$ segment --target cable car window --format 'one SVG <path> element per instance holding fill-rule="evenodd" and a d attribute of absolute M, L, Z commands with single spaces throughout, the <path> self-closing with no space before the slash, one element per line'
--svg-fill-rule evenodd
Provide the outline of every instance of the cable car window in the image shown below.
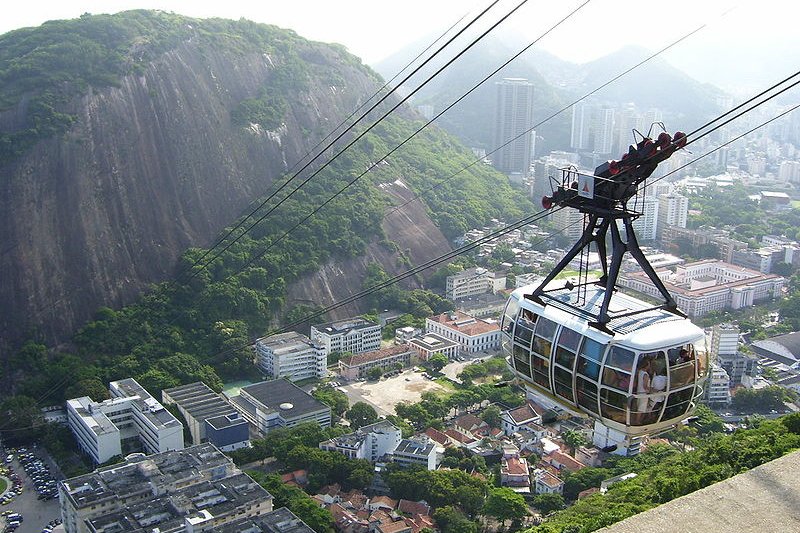
<path fill-rule="evenodd" d="M 558 346 L 556 352 L 556 362 L 561 365 L 567 368 L 572 369 L 574 365 L 575 357 L 574 353 L 561 346 Z"/>
<path fill-rule="evenodd" d="M 576 393 L 578 402 L 577 403 L 584 408 L 594 413 L 597 413 L 597 386 L 581 377 L 577 375 L 576 380 Z"/>
<path fill-rule="evenodd" d="M 683 390 L 672 393 L 668 396 L 666 407 L 664 411 L 663 420 L 667 420 L 682 416 L 688 411 L 691 406 L 691 402 L 693 395 L 694 388 L 688 388 Z"/>
<path fill-rule="evenodd" d="M 534 355 L 531 358 L 534 382 L 544 387 L 549 388 L 549 360 Z"/>
<path fill-rule="evenodd" d="M 635 355 L 633 351 L 617 346 L 612 346 L 610 354 L 606 364 L 612 366 L 617 369 L 625 371 L 629 373 L 632 371 Z"/>
<path fill-rule="evenodd" d="M 568 400 L 573 403 L 575 402 L 573 395 L 572 380 L 572 373 L 557 366 L 554 369 L 554 386 L 556 394 Z"/>
<path fill-rule="evenodd" d="M 513 361 L 515 369 L 519 372 L 531 378 L 530 357 L 530 351 L 515 344 L 513 348 Z"/>
<path fill-rule="evenodd" d="M 603 373 L 602 384 L 624 392 L 629 392 L 631 383 L 631 374 L 605 366 L 603 369 Z"/>
<path fill-rule="evenodd" d="M 578 360 L 577 371 L 587 377 L 597 380 L 599 376 L 600 368 L 600 362 L 602 359 L 604 345 L 587 337 L 581 345 L 580 356 Z"/>
<path fill-rule="evenodd" d="M 627 396 L 602 387 L 600 395 L 601 416 L 623 424 L 627 424 Z"/>
<path fill-rule="evenodd" d="M 537 326 L 536 335 L 541 337 L 547 340 L 552 341 L 555 332 L 558 325 L 554 322 L 545 318 L 541 317 L 537 322 Z"/>
<path fill-rule="evenodd" d="M 548 340 L 545 339 L 535 334 L 533 344 L 533 352 L 543 357 L 550 358 L 551 351 L 552 347 L 552 343 Z"/>
<path fill-rule="evenodd" d="M 536 315 L 527 310 L 523 310 L 518 319 L 514 333 L 514 340 L 526 346 L 530 346 L 531 341 L 536 322 L 535 320 Z"/>
<path fill-rule="evenodd" d="M 558 344 L 563 347 L 573 352 L 577 351 L 582 335 L 576 331 L 572 330 L 568 328 L 564 327 L 562 329 L 558 339 Z"/>
<path fill-rule="evenodd" d="M 504 312 L 501 330 L 511 335 L 516 317 L 520 308 L 519 302 L 515 298 L 511 297 L 509 299 Z"/>
<path fill-rule="evenodd" d="M 690 343 L 682 346 L 674 348 L 668 350 L 670 377 L 669 375 L 670 389 L 673 390 L 694 383 L 696 372 L 696 363 L 694 347 Z"/>

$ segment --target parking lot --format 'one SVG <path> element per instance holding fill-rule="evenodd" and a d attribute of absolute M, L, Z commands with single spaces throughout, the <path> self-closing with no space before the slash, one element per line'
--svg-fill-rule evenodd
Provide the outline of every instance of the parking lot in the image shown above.
<path fill-rule="evenodd" d="M 39 491 L 45 494 L 51 494 L 49 487 L 55 487 L 55 476 L 50 475 L 49 458 L 43 450 L 19 450 L 13 454 L 13 461 L 3 464 L 10 468 L 10 476 L 16 476 L 19 480 L 17 488 L 21 486 L 22 492 L 16 495 L 9 501 L 2 505 L 2 512 L 7 514 L 16 513 L 22 515 L 22 520 L 14 533 L 41 533 L 55 519 L 60 517 L 60 511 L 57 498 L 46 499 L 40 498 L 41 494 L 37 491 L 37 481 Z M 7 529 L 5 514 L 0 520 L 0 524 Z"/>
<path fill-rule="evenodd" d="M 420 401 L 422 393 L 428 391 L 442 391 L 447 390 L 441 385 L 424 377 L 421 373 L 408 369 L 395 376 L 377 381 L 363 381 L 350 384 L 344 384 L 339 388 L 347 394 L 351 405 L 356 402 L 363 401 L 373 406 L 380 415 L 395 415 L 394 405 L 402 401 L 413 402 Z"/>

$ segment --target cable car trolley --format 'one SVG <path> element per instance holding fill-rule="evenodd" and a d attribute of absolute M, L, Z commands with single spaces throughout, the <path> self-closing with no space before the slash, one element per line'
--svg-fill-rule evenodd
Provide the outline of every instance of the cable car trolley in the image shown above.
<path fill-rule="evenodd" d="M 640 214 L 628 208 L 628 203 L 659 163 L 686 144 L 686 135 L 679 132 L 672 136 L 664 131 L 655 141 L 645 136 L 619 161 L 603 162 L 591 177 L 569 169 L 563 171 L 561 183 L 542 202 L 544 208 L 574 208 L 585 214 L 585 226 L 581 237 L 540 284 L 519 288 L 512 293 L 506 305 L 501 325 L 504 349 L 509 367 L 536 395 L 573 413 L 593 418 L 627 442 L 644 435 L 657 433 L 677 424 L 694 411 L 709 369 L 704 332 L 679 311 L 675 302 L 640 249 L 633 228 L 633 222 Z M 617 291 L 616 282 L 625 252 L 629 252 L 662 295 L 663 303 L 654 305 Z M 580 253 L 582 273 L 584 269 L 583 259 L 592 244 L 597 251 L 603 272 L 597 282 L 579 273 L 577 282 L 569 281 L 560 285 L 556 278 Z M 606 241 L 610 233 L 611 257 L 606 254 Z M 620 232 L 620 224 L 624 227 L 625 240 Z"/>

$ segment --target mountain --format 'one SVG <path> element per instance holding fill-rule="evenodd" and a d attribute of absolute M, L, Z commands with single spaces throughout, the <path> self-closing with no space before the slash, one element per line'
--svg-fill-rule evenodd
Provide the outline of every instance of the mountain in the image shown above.
<path fill-rule="evenodd" d="M 545 154 L 552 150 L 569 150 L 571 115 L 569 109 L 549 118 L 568 105 L 649 56 L 653 53 L 638 47 L 626 47 L 594 61 L 580 65 L 561 60 L 549 53 L 534 47 L 515 60 L 440 119 L 439 124 L 471 146 L 491 149 L 496 148 L 492 128 L 485 125 L 494 123 L 495 94 L 492 82 L 507 77 L 526 78 L 534 84 L 534 123 L 546 122 L 537 128 L 537 154 Z M 697 81 L 656 57 L 594 94 L 592 99 L 614 107 L 633 102 L 641 110 L 655 107 L 660 109 L 669 128 L 688 130 L 715 115 L 719 109 L 716 99 L 724 94 L 720 89 Z M 431 104 L 437 113 L 473 84 L 519 51 L 527 44 L 518 34 L 505 33 L 487 39 L 466 54 L 443 73 L 439 81 L 421 90 L 415 98 L 414 105 Z M 402 50 L 374 67 L 385 77 L 391 76 L 423 48 L 421 43 Z"/>
<path fill-rule="evenodd" d="M 0 337 L 8 344 L 29 337 L 61 342 L 94 315 L 101 305 L 117 309 L 136 300 L 151 284 L 170 279 L 194 259 L 256 199 L 274 189 L 281 178 L 336 125 L 380 86 L 381 78 L 341 47 L 308 41 L 287 30 L 243 20 L 196 19 L 155 11 L 131 11 L 49 23 L 0 35 Z M 185 320 L 235 318 L 240 294 L 251 296 L 259 324 L 274 324 L 298 302 L 325 305 L 333 298 L 359 291 L 368 264 L 378 261 L 388 273 L 400 271 L 407 262 L 429 260 L 449 248 L 447 237 L 494 216 L 521 214 L 503 177 L 485 168 L 470 169 L 425 198 L 425 202 L 383 219 L 390 206 L 446 177 L 471 160 L 470 152 L 439 130 L 429 131 L 388 160 L 380 160 L 391 145 L 416 128 L 417 115 L 404 108 L 393 120 L 383 123 L 278 209 L 266 219 L 186 288 L 203 295 L 206 312 Z M 295 233 L 281 241 L 278 237 L 325 199 L 376 161 L 382 164 Z M 268 244 L 274 248 L 233 281 L 223 281 Z M 468 193 L 472 201 L 465 209 L 455 204 L 454 195 Z M 240 292 L 224 302 L 222 293 L 228 289 Z M 332 272 L 347 273 L 330 283 Z"/>

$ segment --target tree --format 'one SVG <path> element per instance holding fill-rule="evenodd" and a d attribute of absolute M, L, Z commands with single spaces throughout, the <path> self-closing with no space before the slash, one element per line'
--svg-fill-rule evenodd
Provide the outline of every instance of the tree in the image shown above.
<path fill-rule="evenodd" d="M 437 508 L 432 516 L 443 533 L 478 533 L 478 526 L 475 522 L 471 521 L 462 513 L 457 508 L 448 505 L 443 507 Z"/>
<path fill-rule="evenodd" d="M 314 398 L 327 405 L 330 407 L 335 415 L 341 417 L 349 407 L 349 401 L 346 394 L 332 387 L 319 387 L 311 394 Z"/>
<path fill-rule="evenodd" d="M 109 398 L 109 392 L 105 385 L 97 378 L 92 378 L 88 379 L 83 379 L 73 383 L 66 388 L 65 395 L 69 398 L 76 398 L 86 396 L 97 402 L 99 402 Z"/>
<path fill-rule="evenodd" d="M 373 407 L 364 402 L 355 402 L 347 413 L 347 417 L 350 422 L 352 427 L 355 429 L 371 424 L 377 421 L 378 417 L 377 413 Z"/>
<path fill-rule="evenodd" d="M 501 411 L 499 407 L 495 405 L 490 405 L 481 413 L 480 418 L 487 423 L 490 427 L 495 428 L 499 428 L 501 423 Z"/>
<path fill-rule="evenodd" d="M 587 440 L 585 436 L 580 432 L 574 430 L 568 429 L 562 433 L 562 437 L 565 443 L 573 449 L 573 456 L 578 447 L 583 446 L 587 444 Z"/>
<path fill-rule="evenodd" d="M 425 365 L 435 372 L 439 372 L 448 364 L 449 360 L 444 354 L 439 353 L 435 353 L 430 357 Z"/>
<path fill-rule="evenodd" d="M 379 380 L 380 378 L 383 374 L 384 373 L 382 368 L 380 367 L 372 367 L 374 368 L 370 368 L 367 372 L 367 378 L 370 380 Z"/>
<path fill-rule="evenodd" d="M 562 494 L 552 493 L 550 494 L 540 494 L 533 498 L 533 505 L 540 510 L 543 515 L 546 515 L 554 511 L 559 510 L 564 508 L 565 504 Z"/>
<path fill-rule="evenodd" d="M 496 517 L 504 525 L 506 520 L 520 520 L 528 514 L 528 509 L 523 496 L 506 487 L 498 487 L 490 490 L 485 502 L 483 512 L 488 515 Z"/>
<path fill-rule="evenodd" d="M 732 407 L 740 412 L 750 412 L 767 413 L 772 410 L 781 411 L 785 410 L 784 402 L 786 398 L 786 392 L 781 386 L 773 385 L 761 389 L 757 389 L 740 388 L 734 395 L 732 399 Z"/>

